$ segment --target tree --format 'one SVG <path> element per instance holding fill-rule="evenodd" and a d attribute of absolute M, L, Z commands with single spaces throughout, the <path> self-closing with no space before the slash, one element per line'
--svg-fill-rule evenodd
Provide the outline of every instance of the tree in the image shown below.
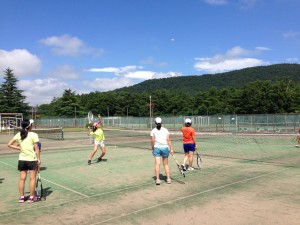
<path fill-rule="evenodd" d="M 0 88 L 0 112 L 5 113 L 22 113 L 26 116 L 28 113 L 29 107 L 30 109 L 29 104 L 24 102 L 26 97 L 22 95 L 23 91 L 18 89 L 17 86 L 18 79 L 15 76 L 12 69 L 8 68 L 4 71 L 4 81 L 1 85 Z"/>
<path fill-rule="evenodd" d="M 65 89 L 62 97 L 57 99 L 56 101 L 52 103 L 54 106 L 55 110 L 59 116 L 73 117 L 77 116 L 75 114 L 79 113 L 81 109 L 79 104 L 78 102 L 78 98 L 75 93 L 75 92 L 70 89 L 66 90 Z"/>

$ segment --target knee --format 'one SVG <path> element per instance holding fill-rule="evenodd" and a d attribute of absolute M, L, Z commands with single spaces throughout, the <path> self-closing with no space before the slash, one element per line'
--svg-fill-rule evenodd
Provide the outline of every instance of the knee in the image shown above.
<path fill-rule="evenodd" d="M 25 177 L 20 177 L 19 181 L 24 182 L 26 181 L 26 177 L 24 178 Z"/>

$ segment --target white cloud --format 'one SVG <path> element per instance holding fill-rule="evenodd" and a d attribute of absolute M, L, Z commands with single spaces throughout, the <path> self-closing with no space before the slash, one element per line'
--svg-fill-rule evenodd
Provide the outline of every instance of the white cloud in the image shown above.
<path fill-rule="evenodd" d="M 48 78 L 46 79 L 24 80 L 20 80 L 18 83 L 18 87 L 19 89 L 24 91 L 23 94 L 26 98 L 26 102 L 28 102 L 33 106 L 42 104 L 46 103 L 48 104 L 52 101 L 54 97 L 61 97 L 65 89 L 66 89 L 70 88 L 68 84 L 60 81 L 56 79 Z"/>
<path fill-rule="evenodd" d="M 145 71 L 133 71 L 135 72 L 130 72 L 125 74 L 124 76 L 128 78 L 142 79 L 146 80 L 151 79 L 163 78 L 172 77 L 181 76 L 182 74 L 178 72 L 167 72 L 165 73 L 161 72 Z"/>
<path fill-rule="evenodd" d="M 65 34 L 67 35 L 58 36 L 54 36 L 50 37 L 40 40 L 40 43 L 50 47 L 53 52 L 58 55 L 73 56 L 78 56 L 82 54 L 91 54 L 100 55 L 104 53 L 103 49 L 94 49 L 89 47 L 81 40 L 77 37 L 73 37 L 69 35 Z"/>
<path fill-rule="evenodd" d="M 129 78 L 143 79 L 145 80 L 152 79 L 155 73 L 156 72 L 148 71 L 129 71 L 131 72 L 124 73 L 123 76 Z"/>
<path fill-rule="evenodd" d="M 93 91 L 107 91 L 114 90 L 119 88 L 131 86 L 138 83 L 142 80 L 161 78 L 173 77 L 177 76 L 181 76 L 182 74 L 178 72 L 171 72 L 161 73 L 163 72 L 157 73 L 158 72 L 140 70 L 144 68 L 140 66 L 134 66 L 130 66 L 120 67 L 116 67 L 94 68 L 85 70 L 85 71 L 103 73 L 112 73 L 116 76 L 112 78 L 97 78 L 92 81 L 84 81 L 83 83 L 86 89 Z"/>
<path fill-rule="evenodd" d="M 115 67 L 97 68 L 93 68 L 85 70 L 85 71 L 92 72 L 97 72 L 112 73 L 117 76 L 128 78 L 145 80 L 150 79 L 167 77 L 180 76 L 181 74 L 182 73 L 174 72 L 159 73 L 152 71 L 150 71 L 140 70 L 144 68 L 140 66 L 127 66 L 123 67 Z"/>
<path fill-rule="evenodd" d="M 252 58 L 242 58 L 240 59 L 231 59 L 225 60 L 216 64 L 210 63 L 209 61 L 201 62 L 196 63 L 194 67 L 198 70 L 206 71 L 209 73 L 225 72 L 226 71 L 236 70 L 249 67 L 258 66 L 266 64 L 264 61 L 258 59 Z"/>
<path fill-rule="evenodd" d="M 224 5 L 228 4 L 228 1 L 226 0 L 205 0 L 205 2 L 211 5 L 219 6 L 220 5 Z"/>
<path fill-rule="evenodd" d="M 224 72 L 234 70 L 250 67 L 264 65 L 268 64 L 269 63 L 262 60 L 250 57 L 249 56 L 265 51 L 269 50 L 269 48 L 265 47 L 258 47 L 254 49 L 256 50 L 250 50 L 244 49 L 238 46 L 235 47 L 229 50 L 224 54 L 223 55 L 219 54 L 214 56 L 211 58 L 195 58 L 196 62 L 194 66 L 195 69 L 199 71 L 204 71 L 210 73 Z M 244 57 L 247 56 L 249 57 Z"/>
<path fill-rule="evenodd" d="M 40 71 L 41 65 L 41 61 L 37 56 L 32 54 L 25 49 L 17 49 L 10 51 L 0 50 L 0 68 L 1 72 L 8 68 L 12 69 L 16 77 L 21 76 L 27 75 L 29 76 L 36 75 Z"/>
<path fill-rule="evenodd" d="M 124 87 L 128 87 L 131 86 L 140 82 L 140 79 L 144 79 L 148 78 L 150 79 L 159 78 L 174 77 L 179 76 L 182 74 L 180 73 L 175 72 L 161 73 L 157 73 L 149 71 L 137 71 L 135 72 L 128 73 L 125 75 L 112 78 L 97 78 L 92 81 L 93 82 L 85 80 L 83 83 L 87 90 L 88 89 L 92 89 L 96 91 L 108 91 L 113 90 Z M 81 91 L 80 91 L 77 93 L 85 93 Z"/>
<path fill-rule="evenodd" d="M 114 73 L 116 75 L 122 74 L 125 73 L 138 69 L 142 69 L 144 67 L 138 66 L 127 66 L 123 67 L 113 67 L 97 68 L 93 68 L 84 70 L 84 71 L 93 72 L 97 72 Z"/>
<path fill-rule="evenodd" d="M 260 52 L 263 51 L 270 51 L 271 49 L 267 47 L 265 47 L 259 46 L 255 48 L 256 50 Z"/>
<path fill-rule="evenodd" d="M 54 69 L 55 70 L 51 71 L 49 76 L 53 78 L 58 78 L 64 80 L 74 80 L 79 79 L 80 75 L 78 71 L 75 70 L 72 66 L 68 65 L 63 65 L 59 67 Z"/>
<path fill-rule="evenodd" d="M 152 78 L 155 79 L 162 78 L 175 77 L 182 76 L 182 73 L 178 72 L 168 72 L 166 73 L 155 73 Z"/>
<path fill-rule="evenodd" d="M 83 83 L 85 87 L 95 90 L 100 91 L 108 91 L 124 87 L 129 86 L 131 86 L 137 83 L 138 82 L 133 80 L 133 79 L 122 77 L 115 77 L 113 78 L 97 78 L 93 81 L 84 81 Z"/>

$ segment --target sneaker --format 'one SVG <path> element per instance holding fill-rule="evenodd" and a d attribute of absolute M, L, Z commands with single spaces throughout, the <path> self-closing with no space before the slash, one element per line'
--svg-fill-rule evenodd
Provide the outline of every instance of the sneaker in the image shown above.
<path fill-rule="evenodd" d="M 98 163 L 103 160 L 102 159 L 100 156 L 97 160 Z"/>
<path fill-rule="evenodd" d="M 91 165 L 91 160 L 88 160 L 88 165 Z"/>
<path fill-rule="evenodd" d="M 158 178 L 155 183 L 157 184 L 155 185 L 160 185 L 161 183 L 161 182 Z"/>
<path fill-rule="evenodd" d="M 193 167 L 189 167 L 188 170 L 189 171 L 193 171 L 195 169 Z"/>
<path fill-rule="evenodd" d="M 30 196 L 28 200 L 27 199 L 27 203 L 32 203 L 37 201 L 37 197 L 35 196 Z"/>
<path fill-rule="evenodd" d="M 18 201 L 20 203 L 24 203 L 25 201 L 25 196 L 21 196 Z"/>
<path fill-rule="evenodd" d="M 171 184 L 171 179 L 167 179 L 167 184 Z"/>
<path fill-rule="evenodd" d="M 184 164 L 182 164 L 181 167 L 183 171 L 186 171 L 186 168 Z"/>

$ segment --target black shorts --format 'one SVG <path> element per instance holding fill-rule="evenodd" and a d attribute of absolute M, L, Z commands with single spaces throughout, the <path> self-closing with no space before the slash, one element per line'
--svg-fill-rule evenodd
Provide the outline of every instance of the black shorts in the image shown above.
<path fill-rule="evenodd" d="M 35 170 L 38 168 L 38 162 L 36 161 L 25 161 L 19 160 L 18 163 L 18 170 L 20 171 Z"/>

